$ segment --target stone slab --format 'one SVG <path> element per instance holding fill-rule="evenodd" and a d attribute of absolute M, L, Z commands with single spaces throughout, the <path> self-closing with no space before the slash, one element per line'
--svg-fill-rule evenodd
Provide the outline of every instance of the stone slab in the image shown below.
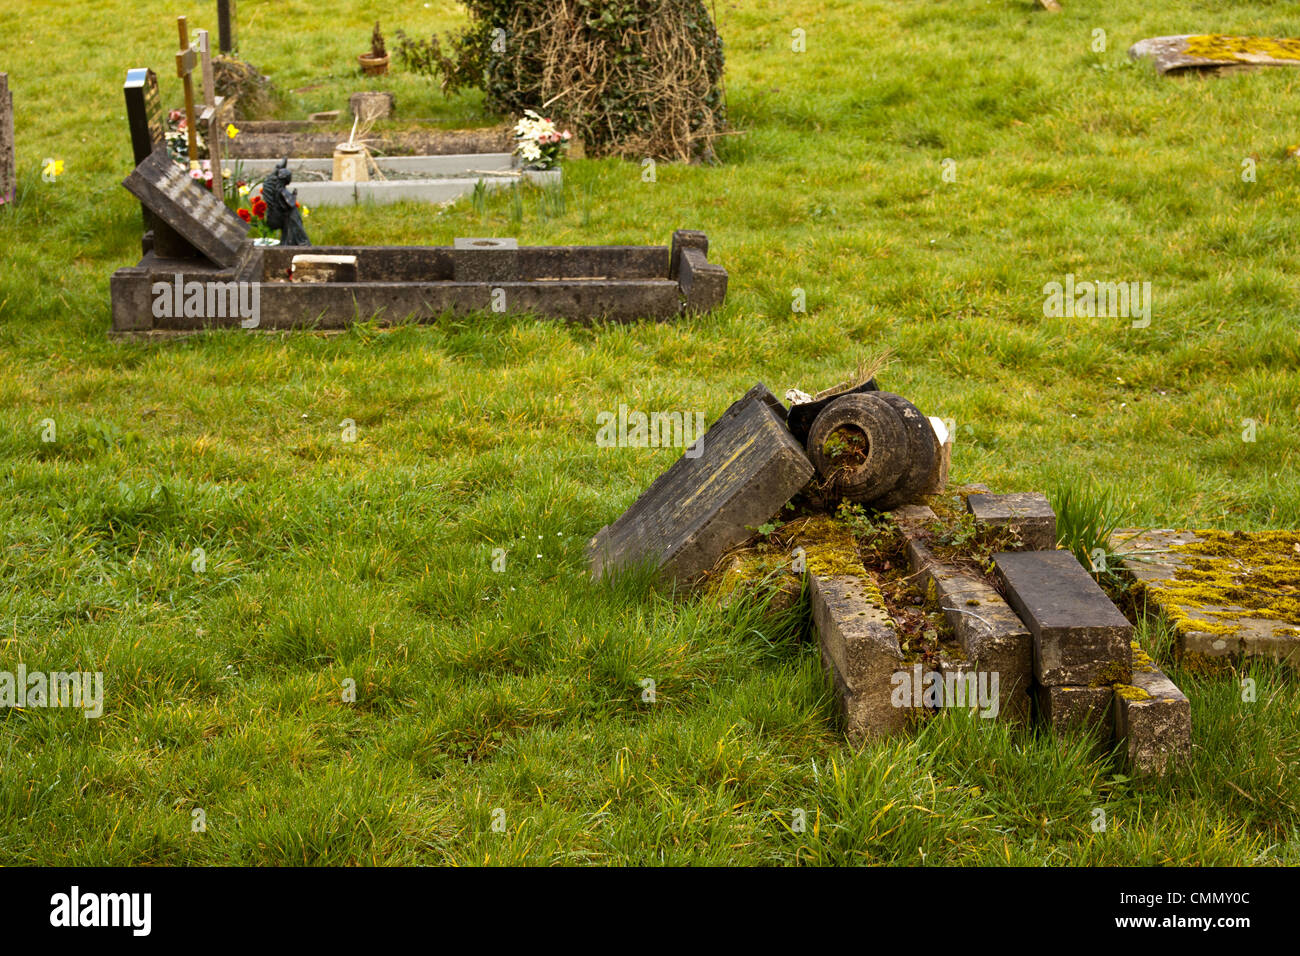
<path fill-rule="evenodd" d="M 618 520 L 600 530 L 587 546 L 594 578 L 646 562 L 656 567 L 661 578 L 686 583 L 709 571 L 726 551 L 753 536 L 754 529 L 770 519 L 813 477 L 813 467 L 772 406 L 781 404 L 761 382 L 730 407 L 668 470 L 661 474 Z"/>
<path fill-rule="evenodd" d="M 1116 685 L 1114 689 L 1115 736 L 1121 741 L 1130 766 L 1135 773 L 1159 775 L 1166 773 L 1179 763 L 1188 760 L 1191 754 L 1192 730 L 1190 702 L 1174 683 L 1145 656 L 1137 656 L 1131 684 Z"/>
<path fill-rule="evenodd" d="M 1180 659 L 1189 654 L 1210 658 L 1262 658 L 1300 669 L 1300 625 L 1271 615 L 1277 614 L 1278 577 L 1262 578 L 1264 572 L 1280 573 L 1294 596 L 1300 584 L 1300 531 L 1235 532 L 1121 529 L 1112 534 L 1111 546 L 1125 570 L 1136 579 L 1148 602 L 1170 619 L 1176 632 L 1175 651 Z M 1203 550 L 1219 550 L 1219 543 L 1234 545 L 1221 556 L 1197 553 Z"/>
<path fill-rule="evenodd" d="M 1026 548 L 1032 550 L 1051 550 L 1056 548 L 1056 516 L 1046 496 L 1035 492 L 1004 494 L 970 494 L 967 499 L 967 508 L 974 518 L 977 526 L 992 528 L 1015 528 Z"/>
<path fill-rule="evenodd" d="M 194 181 L 183 168 L 169 159 L 165 146 L 160 146 L 128 176 L 123 185 L 145 205 L 149 212 L 161 219 L 215 264 L 228 268 L 236 264 L 248 239 L 249 224 L 240 219 L 219 199 Z"/>
<path fill-rule="evenodd" d="M 291 268 L 292 280 L 299 282 L 356 282 L 358 278 L 357 257 L 353 255 L 298 254 L 293 257 Z"/>
<path fill-rule="evenodd" d="M 936 557 L 925 543 L 925 529 L 937 519 L 929 506 L 907 505 L 890 512 L 906 542 L 909 564 L 925 594 L 938 603 L 952 629 L 966 666 L 988 673 L 998 673 L 999 716 L 1013 720 L 1028 720 L 1033 682 L 1033 644 L 1031 635 L 1018 616 L 995 589 L 982 579 L 952 567 Z"/>
<path fill-rule="evenodd" d="M 1131 670 L 1132 626 L 1072 554 L 1065 551 L 1002 552 L 994 556 L 995 568 L 1009 602 L 1033 637 L 1035 679 L 1045 685 L 1101 685 L 1127 680 Z"/>
<path fill-rule="evenodd" d="M 0 73 L 0 204 L 13 203 L 16 193 L 16 164 L 12 93 L 9 89 L 7 73 Z"/>
<path fill-rule="evenodd" d="M 1039 717 L 1059 736 L 1081 727 L 1101 727 L 1105 740 L 1110 739 L 1113 726 L 1112 707 L 1114 692 L 1111 686 L 1092 687 L 1071 685 L 1048 686 L 1039 684 L 1036 689 Z"/>
<path fill-rule="evenodd" d="M 395 98 L 391 92 L 373 91 L 360 91 L 349 95 L 349 111 L 356 120 L 363 123 L 389 118 L 395 110 Z"/>
<path fill-rule="evenodd" d="M 1164 36 L 1140 40 L 1128 49 L 1130 59 L 1150 58 L 1161 75 L 1198 71 L 1221 72 L 1255 69 L 1261 67 L 1300 67 L 1300 39 L 1201 34 Z"/>
<path fill-rule="evenodd" d="M 855 743 L 906 729 L 915 709 L 896 706 L 893 692 L 895 673 L 906 670 L 892 619 L 884 608 L 875 583 L 864 569 L 858 573 L 830 575 L 808 574 L 811 607 L 824 667 L 832 678 L 838 710 L 844 721 L 846 735 Z"/>

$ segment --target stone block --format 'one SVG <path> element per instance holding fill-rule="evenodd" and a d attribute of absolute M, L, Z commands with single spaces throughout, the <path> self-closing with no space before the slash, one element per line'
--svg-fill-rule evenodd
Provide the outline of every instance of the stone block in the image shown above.
<path fill-rule="evenodd" d="M 507 282 L 516 280 L 520 277 L 518 245 L 517 240 L 510 238 L 482 238 L 455 238 L 453 249 L 453 264 L 454 280 L 458 282 Z"/>
<path fill-rule="evenodd" d="M 391 92 L 369 91 L 362 91 L 351 94 L 349 98 L 349 108 L 353 117 L 361 123 L 371 122 L 388 118 L 393 114 L 395 106 L 394 96 Z"/>
<path fill-rule="evenodd" d="M 1111 712 L 1113 693 L 1111 686 L 1092 687 L 1072 685 L 1047 686 L 1040 684 L 1037 688 L 1037 699 L 1040 718 L 1059 735 L 1063 735 L 1070 730 L 1085 726 L 1102 728 L 1105 740 L 1110 740 L 1112 726 Z"/>
<path fill-rule="evenodd" d="M 358 282 L 357 257 L 353 255 L 300 254 L 293 257 L 291 265 L 291 280 L 298 282 Z"/>
<path fill-rule="evenodd" d="M 1160 775 L 1169 771 L 1176 763 L 1186 761 L 1191 756 L 1191 723 L 1190 702 L 1165 674 L 1152 664 L 1135 667 L 1131 684 L 1118 684 L 1114 687 L 1115 734 L 1122 744 L 1131 769 L 1138 774 Z"/>
<path fill-rule="evenodd" d="M 1043 494 L 1030 492 L 998 495 L 982 494 L 972 494 L 967 499 L 967 508 L 974 517 L 977 526 L 996 528 L 1013 527 L 1017 530 L 1026 548 L 1032 550 L 1051 550 L 1056 548 L 1056 517 L 1048 499 Z"/>
<path fill-rule="evenodd" d="M 1101 685 L 1127 680 L 1131 670 L 1132 626 L 1070 552 L 1060 551 L 1003 552 L 994 556 L 995 569 L 1010 603 L 1033 637 L 1035 676 L 1039 683 L 1051 686 L 1068 685 Z"/>
<path fill-rule="evenodd" d="M 666 471 L 662 473 L 620 518 L 597 533 L 587 547 L 595 579 L 621 568 L 644 563 L 655 565 L 662 577 L 686 584 L 712 568 L 726 551 L 750 538 L 756 528 L 773 517 L 813 477 L 813 467 L 784 425 L 779 402 L 761 382 L 735 403 Z"/>

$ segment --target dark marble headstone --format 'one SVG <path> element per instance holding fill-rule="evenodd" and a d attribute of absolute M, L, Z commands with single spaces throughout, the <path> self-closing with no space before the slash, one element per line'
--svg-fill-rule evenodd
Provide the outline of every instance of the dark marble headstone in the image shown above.
<path fill-rule="evenodd" d="M 813 477 L 814 467 L 784 425 L 784 408 L 766 387 L 759 383 L 727 410 L 683 456 L 661 475 L 616 522 L 601 529 L 589 543 L 588 552 L 596 579 L 620 569 L 649 562 L 658 568 L 661 578 L 685 584 L 712 568 L 724 552 L 751 537 L 758 526 L 772 518 Z"/>
<path fill-rule="evenodd" d="M 156 73 L 147 68 L 136 68 L 128 71 L 123 88 L 135 165 L 144 161 L 159 147 L 165 145 L 165 126 Z M 142 203 L 142 212 L 146 231 L 145 248 L 164 258 L 194 258 L 200 253 Z"/>
<path fill-rule="evenodd" d="M 8 88 L 8 75 L 0 72 L 0 204 L 12 203 L 16 192 L 16 175 L 12 96 Z"/>
<path fill-rule="evenodd" d="M 176 231 L 215 264 L 229 268 L 238 262 L 250 227 L 230 210 L 222 201 L 191 178 L 183 168 L 170 160 L 164 145 L 158 148 L 128 176 L 123 185 L 144 204 L 149 211 Z"/>
<path fill-rule="evenodd" d="M 233 52 L 237 44 L 236 33 L 236 0 L 218 0 L 218 33 L 219 49 L 221 53 L 226 54 Z"/>

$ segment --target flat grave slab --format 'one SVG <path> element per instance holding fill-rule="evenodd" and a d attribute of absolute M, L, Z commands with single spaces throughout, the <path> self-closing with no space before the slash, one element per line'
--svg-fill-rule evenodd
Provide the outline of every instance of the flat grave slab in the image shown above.
<path fill-rule="evenodd" d="M 1137 580 L 1148 600 L 1168 618 L 1176 629 L 1176 654 L 1212 659 L 1263 658 L 1300 668 L 1300 531 L 1231 532 L 1123 529 L 1114 533 L 1110 543 L 1125 569 Z"/>
<path fill-rule="evenodd" d="M 1131 59 L 1150 58 L 1161 75 L 1187 72 L 1216 72 L 1253 69 L 1261 67 L 1300 67 L 1300 39 L 1209 34 L 1165 36 L 1145 39 L 1134 44 L 1128 52 Z"/>
<path fill-rule="evenodd" d="M 983 493 L 970 494 L 967 499 L 967 507 L 978 526 L 997 528 L 1015 527 L 1026 547 L 1031 550 L 1051 550 L 1056 548 L 1056 517 L 1051 505 L 1044 494 L 1033 492 L 996 495 Z"/>
<path fill-rule="evenodd" d="M 613 523 L 601 529 L 589 542 L 588 553 L 594 579 L 634 566 L 648 563 L 656 568 L 661 580 L 687 584 L 711 569 L 725 552 L 746 540 L 812 478 L 813 467 L 784 425 L 784 407 L 761 382 L 725 411 L 719 419 Z"/>
<path fill-rule="evenodd" d="M 994 556 L 995 569 L 1010 603 L 1033 636 L 1035 677 L 1041 685 L 1102 685 L 1130 678 L 1132 626 L 1069 551 L 1041 551 L 1002 552 Z"/>

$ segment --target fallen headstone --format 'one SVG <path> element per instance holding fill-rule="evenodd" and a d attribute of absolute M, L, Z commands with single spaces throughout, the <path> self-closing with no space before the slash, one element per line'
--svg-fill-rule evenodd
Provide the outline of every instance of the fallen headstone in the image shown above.
<path fill-rule="evenodd" d="M 1168 618 L 1176 630 L 1175 651 L 1179 659 L 1228 662 L 1239 657 L 1268 659 L 1300 668 L 1300 531 L 1224 532 L 1158 530 L 1119 530 L 1112 535 L 1111 544 L 1124 569 L 1136 579 L 1147 600 Z"/>
<path fill-rule="evenodd" d="M 1131 652 L 1132 626 L 1070 552 L 1042 551 L 1002 552 L 994 556 L 994 566 L 1010 603 L 1033 636 L 1035 678 L 1041 685 L 1099 685 L 1128 680 L 1131 672 Z"/>
<path fill-rule="evenodd" d="M 996 495 L 978 493 L 967 496 L 967 507 L 978 527 L 1015 529 L 1028 550 L 1051 550 L 1056 548 L 1056 516 L 1046 496 L 1039 493 L 1027 492 Z"/>
<path fill-rule="evenodd" d="M 1191 71 L 1211 71 L 1216 72 L 1253 69 L 1260 67 L 1300 67 L 1300 39 L 1202 34 L 1165 36 L 1145 39 L 1134 44 L 1128 52 L 1131 59 L 1151 58 L 1160 75 Z"/>
<path fill-rule="evenodd" d="M 588 552 L 594 579 L 647 562 L 657 569 L 661 580 L 688 583 L 713 568 L 724 553 L 752 536 L 756 528 L 773 517 L 813 476 L 813 466 L 785 426 L 785 408 L 761 382 L 726 410 L 681 458 L 655 480 L 619 519 L 602 529 L 589 541 Z"/>
<path fill-rule="evenodd" d="M 359 122 L 366 123 L 388 118 L 393 114 L 395 103 L 394 95 L 390 92 L 370 91 L 362 91 L 351 94 L 349 101 L 349 108 L 352 115 Z"/>

